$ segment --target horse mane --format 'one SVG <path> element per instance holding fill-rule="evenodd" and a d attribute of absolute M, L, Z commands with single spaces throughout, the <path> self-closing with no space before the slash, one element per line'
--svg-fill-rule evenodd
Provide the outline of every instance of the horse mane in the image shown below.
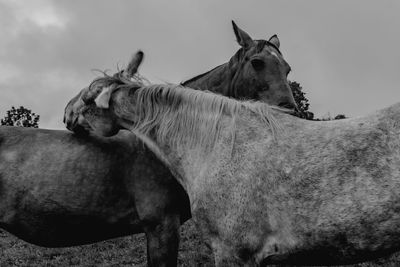
<path fill-rule="evenodd" d="M 169 145 L 176 147 L 184 144 L 191 148 L 198 147 L 205 149 L 213 149 L 215 144 L 219 137 L 223 125 L 222 116 L 227 115 L 231 118 L 232 144 L 234 140 L 236 120 L 239 114 L 243 110 L 254 113 L 262 119 L 265 124 L 274 134 L 279 127 L 271 112 L 271 107 L 264 103 L 247 101 L 240 101 L 208 92 L 195 90 L 178 85 L 166 84 L 168 85 L 154 85 L 142 87 L 135 92 L 135 103 L 134 108 L 138 118 L 132 130 L 145 134 L 151 133 L 155 134 L 157 140 L 161 142 L 169 142 Z"/>
<path fill-rule="evenodd" d="M 198 75 L 192 78 L 187 80 L 180 83 L 180 85 L 184 86 L 188 83 L 194 82 L 195 81 L 201 78 L 214 71 L 218 68 L 222 66 L 227 63 L 222 63 L 224 64 L 221 64 L 206 72 Z"/>

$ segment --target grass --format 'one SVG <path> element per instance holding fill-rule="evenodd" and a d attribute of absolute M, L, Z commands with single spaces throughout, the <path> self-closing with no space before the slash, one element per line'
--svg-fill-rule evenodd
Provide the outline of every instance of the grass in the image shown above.
<path fill-rule="evenodd" d="M 5 232 L 0 232 L 0 267 L 17 266 L 31 267 L 88 266 L 131 266 L 146 267 L 146 246 L 144 233 L 137 235 L 110 240 L 90 245 L 67 248 L 44 248 L 29 244 Z M 181 241 L 178 261 L 180 266 L 188 267 L 197 266 L 201 266 L 210 267 L 214 266 L 211 250 L 202 243 L 193 223 L 189 220 L 181 229 Z M 393 267 L 400 266 L 400 252 L 387 258 L 360 264 L 350 265 L 354 267 L 374 267 L 378 266 Z"/>
<path fill-rule="evenodd" d="M 0 267 L 15 266 L 33 267 L 86 266 L 131 266 L 146 267 L 146 242 L 144 234 L 140 234 L 106 241 L 88 245 L 66 248 L 44 248 L 27 243 L 17 238 L 6 232 L 0 230 Z M 181 228 L 181 241 L 179 255 L 179 266 L 213 266 L 212 261 L 212 252 L 203 244 L 202 244 L 192 222 L 188 222 Z"/>

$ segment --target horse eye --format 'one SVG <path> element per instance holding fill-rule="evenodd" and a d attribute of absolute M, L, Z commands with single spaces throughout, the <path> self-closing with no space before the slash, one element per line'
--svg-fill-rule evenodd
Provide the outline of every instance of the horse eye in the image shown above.
<path fill-rule="evenodd" d="M 262 70 L 265 66 L 265 62 L 263 60 L 259 59 L 252 59 L 251 62 L 252 65 L 255 70 L 258 71 Z"/>

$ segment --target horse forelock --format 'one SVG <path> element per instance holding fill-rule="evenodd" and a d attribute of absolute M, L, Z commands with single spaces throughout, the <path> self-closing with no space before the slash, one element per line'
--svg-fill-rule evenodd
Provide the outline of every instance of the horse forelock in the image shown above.
<path fill-rule="evenodd" d="M 267 45 L 267 47 L 271 47 L 278 52 L 278 54 L 282 56 L 282 54 L 278 47 L 277 47 L 272 43 L 266 40 L 260 39 L 262 40 L 255 40 L 254 43 L 255 41 L 254 47 L 253 54 L 255 54 L 263 52 L 264 49 Z M 248 49 L 240 48 L 235 54 L 232 58 L 232 59 L 236 59 L 236 61 L 242 61 L 244 62 L 245 57 L 247 57 L 250 55 L 246 55 L 246 51 L 250 51 L 250 49 Z"/>
<path fill-rule="evenodd" d="M 124 87 L 134 88 L 138 88 L 151 83 L 147 79 L 137 73 L 133 76 L 131 78 L 127 78 L 123 73 L 123 71 L 120 71 L 111 76 L 106 73 L 107 72 L 102 72 L 104 75 L 93 80 L 89 85 L 87 89 L 89 94 L 91 94 L 91 98 L 95 98 L 103 89 L 111 86 L 111 85 L 115 86 L 119 88 Z M 80 96 L 82 99 L 82 93 L 84 89 L 80 92 Z"/>
<path fill-rule="evenodd" d="M 170 146 L 178 147 L 182 145 L 186 145 L 190 148 L 213 149 L 222 129 L 222 118 L 226 115 L 231 118 L 231 125 L 230 130 L 233 137 L 238 116 L 241 111 L 247 111 L 257 114 L 274 135 L 279 126 L 271 113 L 271 107 L 261 102 L 239 101 L 208 92 L 199 91 L 177 85 L 154 85 L 143 87 L 135 92 L 134 109 L 137 115 L 137 119 L 132 130 L 141 132 L 146 135 L 149 133 L 155 134 L 156 139 L 163 143 L 168 142 Z"/>
<path fill-rule="evenodd" d="M 278 47 L 272 43 L 266 40 L 256 40 L 257 44 L 257 53 L 263 52 L 262 51 L 266 45 L 267 46 L 274 48 L 281 56 L 282 54 Z"/>
<path fill-rule="evenodd" d="M 122 71 L 120 71 L 111 76 L 104 72 L 102 77 L 99 77 L 93 80 L 89 86 L 89 89 L 93 88 L 96 85 L 101 85 L 104 87 L 110 86 L 110 85 L 114 84 L 118 86 L 124 85 L 133 86 L 143 86 L 144 84 L 138 76 L 133 76 L 138 78 L 136 79 L 129 79 L 124 76 Z"/>

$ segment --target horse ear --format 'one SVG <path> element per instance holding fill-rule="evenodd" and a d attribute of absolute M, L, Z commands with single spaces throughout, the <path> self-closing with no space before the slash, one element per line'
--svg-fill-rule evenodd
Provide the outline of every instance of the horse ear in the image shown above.
<path fill-rule="evenodd" d="M 116 87 L 117 86 L 108 86 L 110 87 L 105 87 L 103 88 L 101 93 L 96 97 L 94 101 L 95 101 L 96 105 L 98 108 L 107 109 L 109 108 L 109 104 L 112 92 L 113 92 Z"/>
<path fill-rule="evenodd" d="M 276 34 L 271 37 L 270 38 L 268 41 L 274 45 L 278 48 L 280 47 L 280 41 Z"/>
<path fill-rule="evenodd" d="M 130 62 L 126 68 L 123 73 L 124 76 L 129 79 L 133 77 L 136 73 L 143 59 L 144 55 L 144 53 L 140 50 L 136 52 L 136 53 L 132 58 Z"/>
<path fill-rule="evenodd" d="M 253 41 L 251 37 L 244 31 L 239 28 L 232 19 L 232 24 L 233 28 L 237 41 L 241 47 L 242 46 L 245 49 L 249 48 L 253 43 Z"/>

